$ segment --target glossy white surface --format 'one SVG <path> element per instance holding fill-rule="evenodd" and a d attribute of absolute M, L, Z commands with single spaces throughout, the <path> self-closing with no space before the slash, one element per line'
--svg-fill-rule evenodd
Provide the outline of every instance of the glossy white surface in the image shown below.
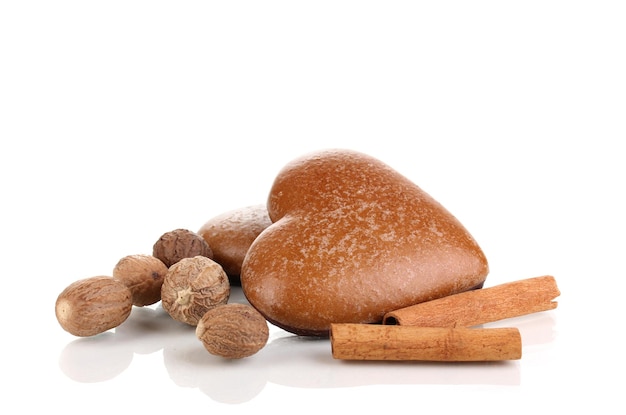
<path fill-rule="evenodd" d="M 450 413 L 461 411 L 484 414 L 521 413 L 623 413 L 622 282 L 624 278 L 624 150 L 626 103 L 625 10 L 621 2 L 414 2 L 145 2 L 132 0 L 103 2 L 0 2 L 0 143 L 2 289 L 1 325 L 2 413 L 32 413 L 42 407 L 67 414 L 154 413 L 280 413 L 295 412 Z M 440 201 L 470 230 L 488 256 L 491 270 L 486 286 L 547 274 L 555 275 L 562 293 L 557 310 L 493 324 L 520 327 L 524 352 L 521 361 L 467 364 L 344 362 L 331 359 L 329 341 L 299 338 L 273 327 L 269 344 L 255 356 L 239 361 L 225 361 L 207 354 L 188 328 L 175 323 L 157 306 L 133 310 L 130 319 L 116 329 L 90 339 L 78 339 L 63 331 L 54 318 L 54 303 L 62 288 L 79 278 L 110 273 L 119 257 L 148 252 L 161 233 L 180 227 L 196 230 L 209 218 L 232 208 L 264 202 L 275 174 L 286 162 L 310 150 L 340 146 L 363 151 L 390 164 Z M 238 291 L 232 299 L 246 301 Z"/>

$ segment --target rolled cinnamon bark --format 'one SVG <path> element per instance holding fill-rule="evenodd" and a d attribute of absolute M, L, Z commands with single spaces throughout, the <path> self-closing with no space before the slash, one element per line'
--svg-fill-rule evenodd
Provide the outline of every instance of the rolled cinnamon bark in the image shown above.
<path fill-rule="evenodd" d="M 383 318 L 383 324 L 390 325 L 422 326 L 427 327 L 469 327 L 500 320 L 553 309 L 557 307 L 557 302 L 551 300 L 561 295 L 553 276 L 543 276 L 515 281 L 491 287 L 464 292 L 421 303 L 387 313 Z"/>
<path fill-rule="evenodd" d="M 449 328 L 356 324 L 332 324 L 330 334 L 332 354 L 335 359 L 350 360 L 438 361 L 447 362 L 516 360 L 521 358 L 522 352 L 521 337 L 518 328 Z"/>

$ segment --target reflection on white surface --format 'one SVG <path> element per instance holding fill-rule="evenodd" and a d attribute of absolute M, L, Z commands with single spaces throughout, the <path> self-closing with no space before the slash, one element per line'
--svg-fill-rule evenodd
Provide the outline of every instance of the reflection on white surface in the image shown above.
<path fill-rule="evenodd" d="M 164 368 L 175 386 L 189 388 L 196 388 L 217 402 L 238 403 L 249 401 L 262 392 L 268 382 L 291 387 L 306 388 L 335 388 L 374 385 L 416 384 L 520 385 L 520 361 L 461 363 L 402 362 L 368 362 L 340 361 L 332 358 L 329 340 L 296 336 L 272 326 L 268 345 L 254 356 L 239 360 L 228 360 L 210 355 L 196 338 L 193 327 L 174 321 L 161 307 L 135 308 L 127 321 L 117 329 L 92 338 L 77 339 L 69 343 L 62 352 L 59 360 L 61 368 L 67 377 L 78 382 L 103 382 L 113 379 L 131 366 L 134 354 L 149 354 L 162 351 Z M 518 327 L 522 335 L 524 350 L 547 345 L 553 340 L 555 322 L 552 313 L 537 314 L 504 321 L 499 325 Z M 241 294 L 234 291 L 231 302 L 245 302 Z"/>

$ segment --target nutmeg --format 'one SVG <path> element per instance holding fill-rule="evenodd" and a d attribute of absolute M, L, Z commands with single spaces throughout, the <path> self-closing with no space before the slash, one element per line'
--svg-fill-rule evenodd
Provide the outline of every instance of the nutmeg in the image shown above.
<path fill-rule="evenodd" d="M 62 328 L 73 335 L 83 337 L 96 335 L 118 326 L 126 320 L 132 311 L 132 295 L 130 290 L 123 282 L 108 276 L 96 276 L 76 281 L 65 288 L 59 295 L 55 304 L 56 317 Z"/>
<path fill-rule="evenodd" d="M 176 320 L 195 326 L 203 315 L 209 310 L 219 305 L 227 303 L 230 295 L 230 286 L 227 275 L 219 264 L 205 256 L 196 256 L 191 258 L 184 258 L 171 266 L 166 275 L 161 290 L 162 307 Z"/>
<path fill-rule="evenodd" d="M 131 291 L 133 298 L 133 305 L 140 307 L 153 304 L 157 302 L 161 299 L 161 288 L 164 278 L 168 271 L 168 267 L 159 259 L 150 255 L 138 254 L 136 255 L 129 255 L 120 259 L 113 269 L 113 277 L 123 282 Z"/>
<path fill-rule="evenodd" d="M 237 359 L 248 357 L 256 353 L 266 345 L 269 335 L 269 328 L 267 322 L 263 316 L 251 306 L 244 304 L 232 303 L 212 308 L 200 320 L 196 328 L 196 335 L 202 342 L 205 348 L 212 354 L 226 358 Z"/>
<path fill-rule="evenodd" d="M 182 259 L 200 255 L 212 259 L 213 255 L 212 249 L 204 239 L 204 238 L 196 233 L 186 229 L 176 229 L 165 233 L 157 240 L 153 246 L 153 256 L 161 260 L 168 268 Z"/>

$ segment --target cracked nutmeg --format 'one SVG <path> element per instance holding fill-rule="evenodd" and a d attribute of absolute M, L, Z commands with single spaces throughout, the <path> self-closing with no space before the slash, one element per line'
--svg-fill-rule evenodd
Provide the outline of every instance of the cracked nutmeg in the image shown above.
<path fill-rule="evenodd" d="M 230 286 L 228 277 L 221 266 L 213 260 L 203 256 L 196 256 L 191 258 L 184 258 L 170 267 L 161 288 L 161 298 L 162 306 L 174 319 L 193 326 L 197 325 L 201 317 L 209 310 L 219 305 L 227 303 L 230 295 Z"/>
<path fill-rule="evenodd" d="M 213 259 L 213 252 L 211 248 L 203 237 L 196 233 L 186 229 L 176 229 L 165 233 L 157 240 L 153 246 L 153 256 L 161 260 L 168 268 L 179 261 L 184 258 L 190 258 L 196 256 L 202 256 Z"/>

